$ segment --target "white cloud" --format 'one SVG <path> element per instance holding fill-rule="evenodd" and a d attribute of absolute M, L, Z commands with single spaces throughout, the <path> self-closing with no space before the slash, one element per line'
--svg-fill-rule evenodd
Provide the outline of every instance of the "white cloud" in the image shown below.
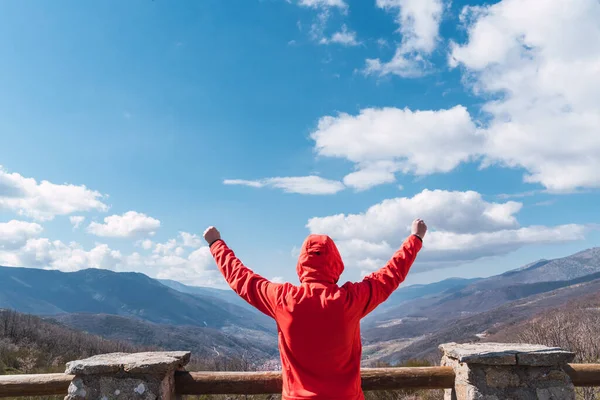
<path fill-rule="evenodd" d="M 43 230 L 42 226 L 36 223 L 25 222 L 25 221 L 12 220 L 8 222 L 0 223 L 0 249 L 7 249 L 18 248 L 25 244 L 28 239 L 38 236 Z"/>
<path fill-rule="evenodd" d="M 318 8 L 334 8 L 347 9 L 347 4 L 342 0 L 299 0 L 299 5 L 307 7 Z"/>
<path fill-rule="evenodd" d="M 371 207 L 363 213 L 346 215 L 342 214 L 319 218 L 313 218 L 308 221 L 307 226 L 312 233 L 323 232 L 329 234 L 338 239 L 393 240 L 398 232 L 408 232 L 410 223 L 416 218 L 423 218 L 431 229 L 463 233 L 493 231 L 518 227 L 515 215 L 521 208 L 521 203 L 511 201 L 503 203 L 492 203 L 485 201 L 479 193 L 472 191 L 463 192 L 457 191 L 425 190 L 412 197 L 402 197 L 385 200 Z"/>
<path fill-rule="evenodd" d="M 533 226 L 489 232 L 483 232 L 459 234 L 452 232 L 433 232 L 428 239 L 428 253 L 425 257 L 425 261 L 469 261 L 484 257 L 496 255 L 502 255 L 526 245 L 557 243 L 576 240 L 583 240 L 588 229 L 584 226 L 575 224 L 568 224 L 550 227 L 544 226 Z"/>
<path fill-rule="evenodd" d="M 222 182 L 226 185 L 239 185 L 252 187 L 257 188 L 261 188 L 267 186 L 267 182 L 264 181 L 266 180 L 252 180 L 232 179 L 227 179 Z"/>
<path fill-rule="evenodd" d="M 330 38 L 322 37 L 319 42 L 321 44 L 339 44 L 345 46 L 357 46 L 361 43 L 356 38 L 357 34 L 353 31 L 348 31 L 347 25 L 343 25 L 340 31 L 333 34 Z"/>
<path fill-rule="evenodd" d="M 330 180 L 316 176 L 303 176 L 301 177 L 277 177 L 251 181 L 249 180 L 225 180 L 223 184 L 230 185 L 242 185 L 256 188 L 271 187 L 281 189 L 285 192 L 292 193 L 318 195 L 325 195 L 334 194 L 345 189 L 344 185 L 338 181 Z"/>
<path fill-rule="evenodd" d="M 206 242 L 199 236 L 195 234 L 191 234 L 187 232 L 179 232 L 178 239 L 170 239 L 164 243 L 158 243 L 154 245 L 153 253 L 164 256 L 173 255 L 180 256 L 186 252 L 186 249 L 192 249 L 192 251 L 206 246 Z M 151 245 L 143 248 L 147 249 L 151 248 Z"/>
<path fill-rule="evenodd" d="M 501 199 L 519 198 L 530 197 L 540 193 L 543 193 L 543 191 L 537 190 L 531 190 L 529 191 L 513 193 L 502 193 L 495 196 Z"/>
<path fill-rule="evenodd" d="M 524 169 L 524 182 L 542 185 L 546 192 L 572 192 L 584 189 L 600 188 L 600 134 L 600 95 L 600 4 L 597 0 L 576 0 L 569 4 L 568 13 L 561 2 L 541 2 L 534 0 L 504 0 L 492 5 L 465 8 L 461 17 L 467 32 L 467 41 L 463 44 L 451 43 L 450 65 L 462 67 L 466 84 L 485 100 L 482 120 L 476 123 L 463 106 L 437 111 L 414 111 L 391 108 L 362 110 L 359 115 L 340 114 L 321 118 L 318 128 L 312 135 L 317 153 L 326 156 L 343 158 L 355 162 L 355 170 L 344 178 L 345 185 L 361 191 L 382 183 L 392 183 L 396 173 L 420 175 L 451 171 L 461 163 L 481 160 L 481 167 L 497 166 Z M 435 47 L 436 24 L 424 23 L 413 36 L 405 36 L 398 54 L 403 54 L 402 46 L 427 52 Z M 412 1 L 387 0 L 377 2 L 380 7 L 399 11 L 399 22 L 403 17 L 403 7 L 417 7 Z M 426 10 L 435 10 L 426 2 L 418 2 Z"/>
<path fill-rule="evenodd" d="M 443 2 L 440 0 L 377 0 L 377 6 L 387 11 L 397 13 L 396 20 L 399 26 L 399 31 L 402 35 L 402 44 L 406 49 L 411 50 L 430 52 L 434 50 L 437 43 L 439 32 L 439 27 L 443 10 Z"/>
<path fill-rule="evenodd" d="M 285 283 L 285 279 L 282 277 L 278 276 L 271 278 L 271 282 L 278 283 Z"/>
<path fill-rule="evenodd" d="M 365 163 L 356 171 L 345 176 L 343 181 L 346 186 L 351 187 L 358 191 L 362 191 L 377 185 L 388 183 L 392 183 L 396 181 L 395 173 L 400 169 L 399 164 L 393 161 L 377 161 L 379 162 Z"/>
<path fill-rule="evenodd" d="M 383 48 L 384 47 L 388 47 L 389 45 L 386 39 L 382 38 L 378 38 L 376 42 L 378 46 Z"/>
<path fill-rule="evenodd" d="M 443 8 L 443 0 L 377 0 L 377 6 L 389 12 L 395 13 L 400 32 L 402 36 L 402 40 L 391 60 L 383 63 L 380 59 L 367 59 L 366 73 L 376 73 L 381 75 L 394 74 L 405 77 L 421 76 L 427 63 L 424 57 L 432 53 L 438 43 L 439 27 L 442 18 Z"/>
<path fill-rule="evenodd" d="M 299 5 L 320 10 L 311 25 L 309 33 L 311 39 L 320 44 L 340 44 L 346 46 L 356 46 L 360 44 L 356 38 L 356 32 L 348 30 L 346 24 L 342 25 L 341 30 L 334 33 L 329 38 L 325 33 L 328 22 L 330 18 L 332 9 L 338 9 L 342 14 L 346 14 L 348 10 L 347 4 L 341 0 L 300 0 Z M 302 25 L 298 20 L 298 27 L 302 32 Z"/>
<path fill-rule="evenodd" d="M 17 173 L 9 173 L 0 166 L 0 209 L 5 209 L 41 221 L 51 220 L 57 215 L 63 215 L 94 210 L 105 211 L 109 208 L 101 201 L 104 196 L 97 191 L 93 191 L 82 185 L 62 184 L 55 184 L 44 180 L 38 183 L 34 178 L 26 178 Z"/>
<path fill-rule="evenodd" d="M 151 254 L 145 255 L 136 252 L 125 258 L 122 268 L 144 271 L 160 279 L 171 279 L 188 284 L 204 286 L 224 286 L 224 281 L 214 262 L 208 246 L 201 245 L 200 238 L 196 235 L 185 232 L 180 232 L 179 239 L 171 239 L 164 243 L 156 244 Z"/>
<path fill-rule="evenodd" d="M 474 92 L 484 98 L 483 119 L 476 124 L 463 106 L 437 111 L 414 111 L 391 108 L 362 110 L 357 116 L 345 114 L 320 118 L 318 130 L 311 135 L 316 142 L 315 150 L 321 155 L 344 158 L 354 162 L 356 170 L 343 179 L 346 185 L 361 191 L 377 184 L 391 183 L 396 173 L 421 175 L 452 171 L 459 163 L 482 160 L 481 167 L 496 166 L 525 169 L 524 182 L 542 185 L 547 192 L 569 192 L 600 187 L 600 134 L 600 95 L 600 23 L 600 3 L 594 0 L 576 0 L 569 4 L 568 13 L 560 2 L 541 2 L 534 0 L 504 0 L 489 6 L 465 7 L 461 17 L 468 33 L 466 44 L 451 44 L 450 65 L 463 67 L 465 81 Z M 407 49 L 420 49 L 417 55 L 435 48 L 437 33 L 435 18 L 417 27 L 416 18 L 414 28 L 418 34 L 405 35 L 397 54 L 404 54 L 403 46 Z M 424 2 L 387 0 L 378 2 L 379 7 L 399 11 L 399 23 L 411 13 L 426 15 L 443 8 Z M 442 121 L 441 114 L 453 117 Z"/>
<path fill-rule="evenodd" d="M 325 35 L 325 31 L 330 15 L 329 10 L 322 10 L 317 16 L 311 26 L 309 34 L 313 40 L 320 43 L 322 40 L 326 40 Z"/>
<path fill-rule="evenodd" d="M 48 269 L 56 269 L 69 272 L 89 268 L 116 269 L 122 258 L 120 251 L 111 250 L 106 244 L 98 244 L 88 252 L 76 243 L 72 243 L 66 244 L 58 240 L 52 241 L 46 238 L 40 238 L 38 239 L 28 239 L 24 246 L 19 249 L 10 252 L 4 251 L 0 251 L 0 263 L 11 266 L 37 267 Z"/>
<path fill-rule="evenodd" d="M 186 232 L 179 232 L 179 235 L 182 241 L 182 245 L 186 247 L 193 248 L 197 248 L 201 247 L 206 244 L 203 238 L 195 234 L 193 234 Z"/>
<path fill-rule="evenodd" d="M 209 248 L 205 246 L 195 250 L 186 257 L 176 256 L 165 256 L 161 258 L 154 258 L 146 263 L 154 264 L 157 268 L 157 278 L 162 279 L 173 279 L 188 284 L 207 286 L 222 286 L 224 281 L 215 265 L 211 254 Z"/>
<path fill-rule="evenodd" d="M 344 185 L 340 182 L 326 179 L 316 176 L 307 176 L 303 177 L 286 177 L 268 178 L 268 185 L 277 188 L 282 189 L 286 192 L 290 193 L 309 194 L 321 195 L 334 194 L 344 189 Z"/>
<path fill-rule="evenodd" d="M 83 216 L 70 216 L 69 218 L 70 222 L 73 226 L 73 229 L 78 229 L 85 220 L 85 217 Z"/>
<path fill-rule="evenodd" d="M 172 253 L 178 246 L 177 240 L 175 239 L 170 239 L 167 242 L 163 243 L 158 243 L 156 244 L 154 250 L 153 248 L 153 253 L 161 255 L 167 255 Z"/>
<path fill-rule="evenodd" d="M 465 8 L 462 15 L 469 36 L 465 45 L 453 44 L 449 64 L 463 67 L 475 92 L 493 100 L 487 102 L 483 109 L 492 118 L 487 128 L 485 152 L 487 164 L 497 163 L 504 166 L 524 168 L 528 172 L 523 179 L 527 182 L 539 183 L 554 192 L 571 191 L 580 188 L 600 188 L 600 112 L 600 22 L 600 3 L 596 0 L 574 0 L 569 2 L 528 0 L 504 0 L 489 6 Z"/>
<path fill-rule="evenodd" d="M 160 221 L 144 214 L 132 210 L 121 215 L 113 215 L 104 218 L 104 223 L 91 222 L 87 229 L 91 233 L 97 236 L 106 237 L 133 237 L 143 235 L 153 235 L 160 226 Z"/>
<path fill-rule="evenodd" d="M 426 238 L 426 246 L 419 258 L 420 268 L 437 269 L 486 257 L 505 254 L 526 245 L 545 243 L 556 243 L 583 239 L 587 228 L 581 225 L 539 226 L 520 227 L 516 215 L 522 207 L 521 203 L 510 201 L 502 203 L 487 202 L 478 192 L 457 192 L 425 190 L 411 198 L 405 197 L 385 200 L 371 207 L 362 214 L 343 214 L 311 218 L 306 225 L 311 233 L 328 234 L 335 240 L 347 264 L 363 271 L 369 271 L 382 266 L 410 232 L 410 223 L 417 217 L 424 219 L 430 228 Z"/>
<path fill-rule="evenodd" d="M 344 181 L 347 185 L 362 190 L 378 184 L 392 182 L 393 174 L 398 171 L 419 175 L 423 175 L 439 172 L 449 172 L 462 162 L 473 159 L 475 154 L 480 151 L 483 141 L 482 135 L 478 133 L 467 110 L 460 105 L 450 109 L 435 111 L 413 111 L 408 109 L 386 108 L 377 109 L 371 108 L 361 110 L 359 114 L 355 116 L 344 113 L 334 116 L 325 116 L 320 119 L 316 131 L 310 135 L 315 142 L 315 151 L 322 156 L 344 158 L 355 163 L 357 171 L 347 176 Z"/>
<path fill-rule="evenodd" d="M 127 271 L 138 271 L 160 279 L 173 279 L 189 284 L 208 286 L 224 286 L 224 281 L 213 260 L 208 247 L 204 246 L 192 250 L 188 253 L 177 240 L 173 239 L 166 242 L 173 245 L 162 246 L 160 250 L 147 254 L 142 254 L 135 252 L 125 256 L 119 251 L 112 249 L 107 244 L 97 244 L 89 250 L 84 249 L 80 244 L 74 242 L 66 244 L 59 240 L 52 241 L 46 238 L 27 238 L 41 233 L 41 227 L 37 228 L 34 224 L 30 227 L 13 224 L 10 230 L 0 223 L 0 265 L 32 267 L 65 271 L 70 272 L 88 268 L 108 269 L 120 272 Z M 10 236 L 9 231 L 18 231 Z M 142 247 L 147 248 L 143 240 Z"/>
<path fill-rule="evenodd" d="M 364 71 L 365 75 L 378 74 L 382 76 L 386 75 L 393 74 L 406 78 L 414 78 L 422 76 L 427 67 L 425 60 L 420 54 L 416 54 L 414 57 L 410 58 L 398 47 L 391 61 L 382 63 L 380 59 L 367 59 Z"/>
<path fill-rule="evenodd" d="M 145 250 L 152 248 L 152 252 L 146 253 L 135 252 L 122 258 L 117 268 L 121 271 L 140 271 L 158 279 L 172 279 L 187 284 L 203 286 L 211 286 L 224 287 L 225 283 L 213 260 L 210 250 L 206 244 L 202 245 L 199 236 L 185 232 L 180 232 L 177 238 L 170 239 L 163 243 L 153 243 L 149 240 L 139 241 L 141 247 Z"/>
<path fill-rule="evenodd" d="M 154 242 L 152 240 L 148 239 L 143 239 L 145 240 L 139 240 L 136 242 L 136 246 L 143 248 L 145 250 L 149 250 L 154 246 Z"/>

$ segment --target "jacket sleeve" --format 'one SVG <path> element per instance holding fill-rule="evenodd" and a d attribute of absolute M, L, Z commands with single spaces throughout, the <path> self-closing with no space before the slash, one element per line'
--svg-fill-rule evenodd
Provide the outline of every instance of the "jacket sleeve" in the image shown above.
<path fill-rule="evenodd" d="M 361 282 L 355 283 L 348 283 L 344 286 L 349 290 L 350 312 L 360 318 L 364 317 L 372 311 L 392 294 L 405 279 L 418 253 L 422 247 L 422 240 L 414 235 L 410 235 L 396 252 L 386 265 L 377 271 L 365 277 Z"/>
<path fill-rule="evenodd" d="M 218 267 L 231 288 L 241 297 L 257 309 L 270 317 L 275 318 L 275 314 L 279 296 L 283 285 L 273 283 L 255 273 L 244 265 L 235 255 L 233 251 L 227 246 L 223 240 L 218 240 L 210 245 L 210 250 L 212 255 L 215 260 Z"/>

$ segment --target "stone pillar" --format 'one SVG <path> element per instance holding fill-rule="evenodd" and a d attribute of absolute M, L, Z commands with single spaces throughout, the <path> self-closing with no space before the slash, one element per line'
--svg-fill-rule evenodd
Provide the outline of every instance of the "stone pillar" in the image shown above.
<path fill-rule="evenodd" d="M 66 374 L 76 375 L 70 385 L 65 400 L 135 400 L 175 400 L 174 371 L 182 369 L 190 360 L 190 352 L 149 352 L 132 354 L 120 353 L 104 354 L 81 360 L 69 362 L 66 369 Z"/>
<path fill-rule="evenodd" d="M 574 354 L 561 349 L 535 345 L 490 343 L 462 344 L 450 343 L 439 346 L 443 352 L 442 365 L 453 367 L 456 376 L 454 389 L 446 389 L 445 400 L 503 400 L 507 399 L 522 400 L 538 399 L 575 400 L 575 389 L 569 377 L 562 368 L 574 358 Z"/>

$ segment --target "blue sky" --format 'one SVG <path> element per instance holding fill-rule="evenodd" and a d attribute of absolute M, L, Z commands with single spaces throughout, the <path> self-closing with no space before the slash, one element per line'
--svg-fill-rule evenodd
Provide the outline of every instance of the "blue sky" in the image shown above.
<path fill-rule="evenodd" d="M 208 253 L 197 237 L 207 225 L 216 225 L 243 261 L 264 276 L 295 282 L 295 250 L 309 232 L 328 233 L 337 241 L 348 266 L 343 278 L 355 280 L 383 264 L 409 232 L 405 229 L 414 217 L 424 217 L 432 230 L 408 283 L 426 283 L 452 276 L 487 276 L 543 258 L 563 256 L 597 244 L 600 149 L 598 106 L 600 46 L 588 37 L 599 34 L 600 4 L 593 0 L 574 0 L 565 13 L 559 0 L 546 2 L 506 0 L 494 3 L 432 0 L 218 0 L 169 2 L 161 0 L 83 2 L 58 0 L 32 3 L 0 2 L 0 264 L 76 270 L 87 267 L 133 270 L 198 285 L 222 285 Z M 560 36 L 548 27 L 567 23 Z M 535 9 L 539 18 L 527 17 L 527 10 Z"/>

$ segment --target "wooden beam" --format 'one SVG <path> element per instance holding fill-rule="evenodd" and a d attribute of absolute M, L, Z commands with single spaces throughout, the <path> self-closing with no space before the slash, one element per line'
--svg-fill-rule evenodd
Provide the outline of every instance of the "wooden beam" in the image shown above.
<path fill-rule="evenodd" d="M 0 397 L 33 396 L 58 395 L 65 395 L 73 376 L 64 374 L 42 374 L 38 375 L 0 375 Z"/>
<path fill-rule="evenodd" d="M 384 368 L 362 369 L 361 372 L 363 390 L 367 391 L 382 390 L 391 390 L 403 388 L 409 389 L 437 389 L 454 388 L 455 374 L 451 367 L 403 367 L 401 368 Z"/>
<path fill-rule="evenodd" d="M 569 375 L 575 387 L 600 387 L 600 364 L 570 364 L 564 368 L 565 372 Z"/>
<path fill-rule="evenodd" d="M 175 386 L 177 395 L 194 394 L 273 394 L 281 393 L 282 387 L 282 378 L 280 372 L 196 372 L 178 371 L 175 375 Z"/>
<path fill-rule="evenodd" d="M 282 387 L 281 372 L 176 372 L 176 393 L 181 394 L 272 394 L 281 393 Z M 424 367 L 420 368 L 386 368 L 362 369 L 362 386 L 365 391 L 380 390 L 392 390 L 402 388 L 440 389 L 453 387 L 455 376 L 451 367 Z"/>
<path fill-rule="evenodd" d="M 188 372 L 182 371 L 176 373 L 176 393 L 181 394 L 270 394 L 281 393 L 281 372 Z M 453 370 L 448 367 L 424 367 L 420 368 L 392 368 L 362 369 L 362 386 L 365 391 L 380 390 L 391 390 L 407 388 L 434 389 L 449 388 L 453 387 L 455 378 Z M 66 394 L 73 376 L 62 374 L 41 374 L 39 375 L 0 375 L 0 397 L 60 395 Z M 600 387 L 600 364 L 570 364 L 564 368 L 576 387 L 584 387 L 591 386 Z"/>

